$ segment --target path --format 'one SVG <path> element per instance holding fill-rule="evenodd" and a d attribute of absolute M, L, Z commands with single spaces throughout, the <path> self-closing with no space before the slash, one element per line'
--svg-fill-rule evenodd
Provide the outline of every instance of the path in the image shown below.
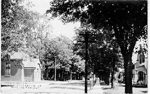
<path fill-rule="evenodd" d="M 103 94 L 105 92 L 102 90 L 102 86 L 101 88 L 98 78 L 95 85 L 91 90 L 90 90 L 88 94 Z"/>

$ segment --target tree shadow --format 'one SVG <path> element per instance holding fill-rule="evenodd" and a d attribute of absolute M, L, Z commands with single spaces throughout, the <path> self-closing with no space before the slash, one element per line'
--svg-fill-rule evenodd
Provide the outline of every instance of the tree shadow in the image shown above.
<path fill-rule="evenodd" d="M 114 88 L 108 87 L 102 87 L 103 90 L 107 90 L 112 89 Z"/>
<path fill-rule="evenodd" d="M 63 85 L 67 85 L 78 86 L 84 86 L 85 84 L 85 82 L 83 81 L 79 81 L 81 82 L 72 82 L 63 84 Z M 89 82 L 86 84 L 89 86 L 91 86 L 91 83 Z"/>
<path fill-rule="evenodd" d="M 68 84 L 64 84 L 62 85 L 66 85 L 79 86 L 83 86 L 85 84 L 83 83 L 66 83 Z"/>
<path fill-rule="evenodd" d="M 135 85 L 132 87 L 139 88 L 147 88 L 147 85 Z"/>
<path fill-rule="evenodd" d="M 1 87 L 13 87 L 13 85 L 1 85 Z"/>
<path fill-rule="evenodd" d="M 58 87 L 52 87 L 50 88 L 55 88 L 66 89 L 79 90 L 84 90 L 84 87 L 83 89 L 81 88 L 67 87 L 60 87 L 56 86 Z"/>
<path fill-rule="evenodd" d="M 147 88 L 147 85 L 134 85 L 131 87 L 138 88 Z M 125 84 L 119 84 L 119 86 L 124 87 L 125 87 Z"/>
<path fill-rule="evenodd" d="M 142 91 L 140 92 L 147 93 L 147 91 L 146 91 Z"/>
<path fill-rule="evenodd" d="M 109 85 L 105 83 L 104 81 L 99 81 L 99 83 L 101 86 L 105 86 L 100 88 L 102 88 L 102 90 L 109 90 L 109 89 L 113 89 L 114 88 L 108 87 Z M 106 86 L 106 87 L 105 87 Z"/>
<path fill-rule="evenodd" d="M 108 84 L 107 84 L 103 81 L 99 81 L 99 84 L 103 86 L 108 86 Z"/>

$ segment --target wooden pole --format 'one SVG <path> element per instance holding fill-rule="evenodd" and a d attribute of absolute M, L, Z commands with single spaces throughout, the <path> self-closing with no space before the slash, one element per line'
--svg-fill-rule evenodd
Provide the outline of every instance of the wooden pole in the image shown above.
<path fill-rule="evenodd" d="M 88 57 L 88 50 L 87 52 L 88 48 L 88 33 L 86 32 L 85 36 L 85 40 L 86 52 L 86 56 L 85 69 L 85 94 L 87 94 L 87 69 Z"/>
<path fill-rule="evenodd" d="M 55 82 L 56 80 L 56 56 L 55 58 Z"/>
<path fill-rule="evenodd" d="M 81 34 L 79 35 L 83 35 L 85 40 L 83 41 L 79 41 L 81 42 L 85 42 L 85 51 L 86 49 L 85 57 L 86 61 L 85 62 L 85 94 L 87 94 L 87 71 L 88 57 L 88 43 L 91 42 L 96 42 L 94 41 L 89 41 L 88 38 L 89 40 L 89 35 L 92 35 L 88 33 L 90 32 L 85 32 L 85 34 Z"/>

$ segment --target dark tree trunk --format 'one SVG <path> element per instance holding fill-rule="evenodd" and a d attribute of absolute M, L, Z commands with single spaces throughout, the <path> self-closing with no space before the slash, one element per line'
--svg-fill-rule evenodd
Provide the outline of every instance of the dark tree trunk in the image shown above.
<path fill-rule="evenodd" d="M 111 88 L 114 88 L 114 72 L 112 70 L 111 75 Z"/>
<path fill-rule="evenodd" d="M 41 80 L 44 80 L 44 72 L 42 68 L 41 75 Z"/>
<path fill-rule="evenodd" d="M 45 79 L 48 80 L 48 66 L 45 66 Z"/>
<path fill-rule="evenodd" d="M 132 63 L 131 56 L 130 55 L 126 55 L 125 57 L 124 55 L 124 63 L 125 67 L 124 65 L 125 73 L 125 93 L 128 94 L 132 94 Z"/>
<path fill-rule="evenodd" d="M 115 65 L 115 61 L 112 61 L 112 65 L 111 78 L 111 88 L 114 88 L 114 75 Z"/>
<path fill-rule="evenodd" d="M 124 29 L 123 30 L 120 26 L 120 29 L 117 29 L 117 26 L 114 25 L 114 28 L 113 28 L 115 32 L 115 36 L 117 40 L 118 45 L 120 46 L 122 55 L 123 55 L 124 61 L 125 77 L 125 93 L 128 94 L 132 94 L 132 62 L 131 57 L 132 59 L 132 53 L 137 40 L 137 37 L 130 35 L 129 37 L 128 33 L 125 33 Z M 124 36 L 124 38 L 123 38 L 119 36 Z M 120 33 L 120 32 L 124 32 L 124 33 Z"/>
<path fill-rule="evenodd" d="M 62 82 L 62 69 L 60 72 L 60 79 Z"/>
<path fill-rule="evenodd" d="M 64 73 L 62 69 L 62 80 L 64 80 Z"/>
<path fill-rule="evenodd" d="M 71 69 L 70 76 L 70 80 L 72 80 L 72 71 Z"/>

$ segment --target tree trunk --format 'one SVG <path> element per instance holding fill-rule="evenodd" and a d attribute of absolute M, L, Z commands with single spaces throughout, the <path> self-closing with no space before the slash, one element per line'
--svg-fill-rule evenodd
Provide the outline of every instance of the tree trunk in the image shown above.
<path fill-rule="evenodd" d="M 64 71 L 62 69 L 62 81 L 64 81 Z"/>
<path fill-rule="evenodd" d="M 72 80 L 72 71 L 71 69 L 70 76 L 70 80 Z"/>
<path fill-rule="evenodd" d="M 115 65 L 115 61 L 110 62 L 112 63 L 112 67 L 111 76 L 111 88 L 114 88 L 114 75 Z"/>
<path fill-rule="evenodd" d="M 132 63 L 131 56 L 130 55 L 126 55 L 125 57 L 124 55 L 124 62 L 125 76 L 125 93 L 128 94 L 132 94 Z"/>
<path fill-rule="evenodd" d="M 112 70 L 111 75 L 111 88 L 114 88 L 114 82 L 113 84 L 114 76 L 114 72 Z"/>
<path fill-rule="evenodd" d="M 123 33 L 126 35 L 122 35 L 126 38 L 123 38 L 119 36 L 123 34 L 118 32 L 125 32 L 124 29 L 123 30 L 121 26 L 118 30 L 117 26 L 114 25 L 113 28 L 115 32 L 115 36 L 117 40 L 118 45 L 120 46 L 122 55 L 123 55 L 124 61 L 125 77 L 125 93 L 128 94 L 132 94 L 132 58 L 131 60 L 132 56 L 132 53 L 136 43 L 137 39 L 135 36 L 132 37 L 127 34 L 129 33 Z"/>
<path fill-rule="evenodd" d="M 43 78 L 44 75 L 44 72 L 42 68 L 41 73 L 41 80 L 44 80 L 44 76 Z"/>
<path fill-rule="evenodd" d="M 60 72 L 60 79 L 62 82 L 62 69 Z"/>
<path fill-rule="evenodd" d="M 45 79 L 48 80 L 48 66 L 45 66 Z"/>

